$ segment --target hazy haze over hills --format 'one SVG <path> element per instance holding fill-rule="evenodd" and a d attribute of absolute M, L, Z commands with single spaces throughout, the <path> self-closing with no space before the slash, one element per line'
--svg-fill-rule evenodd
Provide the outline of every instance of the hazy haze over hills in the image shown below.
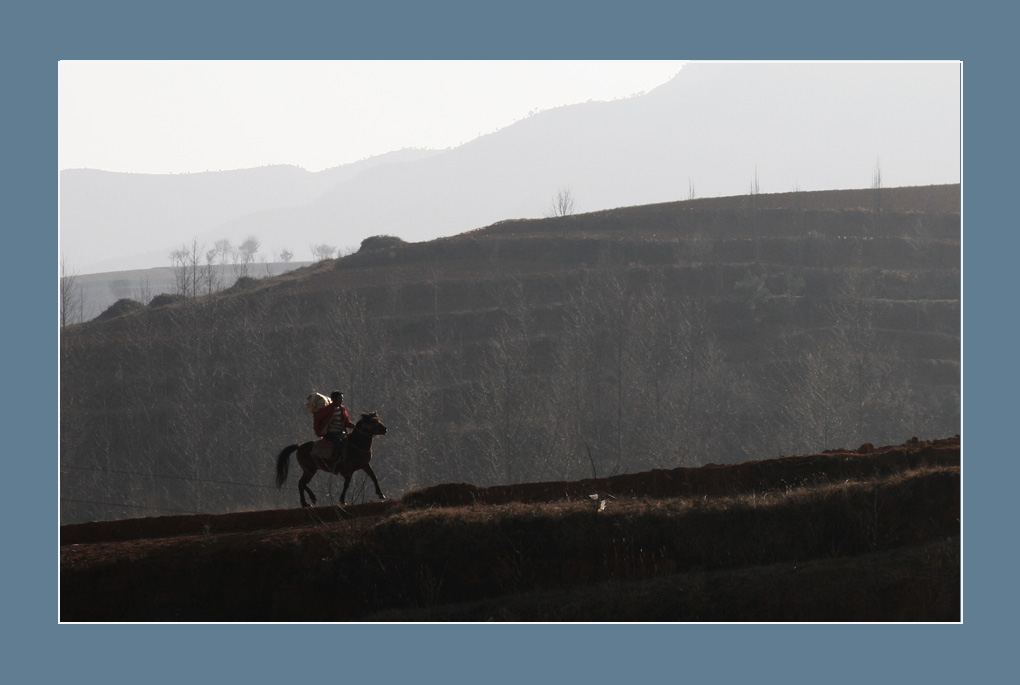
<path fill-rule="evenodd" d="M 195 238 L 209 246 L 223 237 L 236 242 L 255 235 L 267 257 L 287 248 L 300 260 L 309 259 L 309 246 L 325 243 L 345 249 L 372 235 L 392 234 L 413 242 L 456 234 L 505 219 L 543 217 L 559 189 L 570 189 L 579 212 L 683 199 L 692 194 L 701 197 L 745 194 L 757 180 L 760 193 L 869 187 L 878 168 L 885 187 L 959 182 L 960 69 L 958 63 L 690 63 L 671 81 L 645 94 L 626 99 L 567 106 L 541 112 L 494 133 L 446 151 L 406 150 L 315 173 L 287 166 L 179 175 L 146 175 L 70 169 L 61 172 L 61 255 L 79 274 L 169 265 L 168 253 Z"/>

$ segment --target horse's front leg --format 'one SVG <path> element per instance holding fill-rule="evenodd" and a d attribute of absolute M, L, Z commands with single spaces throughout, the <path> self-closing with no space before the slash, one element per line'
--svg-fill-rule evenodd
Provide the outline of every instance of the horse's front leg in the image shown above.
<path fill-rule="evenodd" d="M 375 489 L 377 495 L 380 500 L 385 500 L 387 499 L 381 490 L 379 483 L 375 474 L 370 465 L 366 465 L 363 470 L 369 475 L 374 485 Z"/>

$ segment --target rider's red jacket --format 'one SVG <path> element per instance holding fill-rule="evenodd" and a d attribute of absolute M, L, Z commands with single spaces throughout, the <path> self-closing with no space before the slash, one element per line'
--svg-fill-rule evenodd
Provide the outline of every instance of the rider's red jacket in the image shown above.
<path fill-rule="evenodd" d="M 336 407 L 335 403 L 330 402 L 313 414 L 313 429 L 316 435 L 320 437 L 324 436 L 327 431 L 327 428 L 334 415 Z"/>

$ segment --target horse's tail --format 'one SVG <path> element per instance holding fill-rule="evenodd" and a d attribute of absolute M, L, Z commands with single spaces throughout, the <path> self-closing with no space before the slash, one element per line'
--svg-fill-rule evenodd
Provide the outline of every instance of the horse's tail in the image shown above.
<path fill-rule="evenodd" d="M 291 454 L 298 449 L 299 444 L 294 444 L 284 448 L 277 457 L 276 474 L 276 484 L 279 489 L 285 482 L 288 476 L 289 466 L 289 458 Z"/>

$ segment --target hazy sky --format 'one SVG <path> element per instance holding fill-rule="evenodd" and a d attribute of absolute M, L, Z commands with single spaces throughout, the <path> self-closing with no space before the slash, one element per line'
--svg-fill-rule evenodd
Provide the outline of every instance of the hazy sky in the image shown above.
<path fill-rule="evenodd" d="M 141 61 L 61 61 L 58 70 L 59 106 L 59 169 L 87 168 L 137 173 L 175 173 L 241 169 L 273 164 L 293 164 L 315 172 L 406 147 L 438 149 L 451 148 L 509 125 L 534 111 L 591 100 L 608 100 L 652 89 L 674 77 L 683 63 L 674 61 Z"/>

